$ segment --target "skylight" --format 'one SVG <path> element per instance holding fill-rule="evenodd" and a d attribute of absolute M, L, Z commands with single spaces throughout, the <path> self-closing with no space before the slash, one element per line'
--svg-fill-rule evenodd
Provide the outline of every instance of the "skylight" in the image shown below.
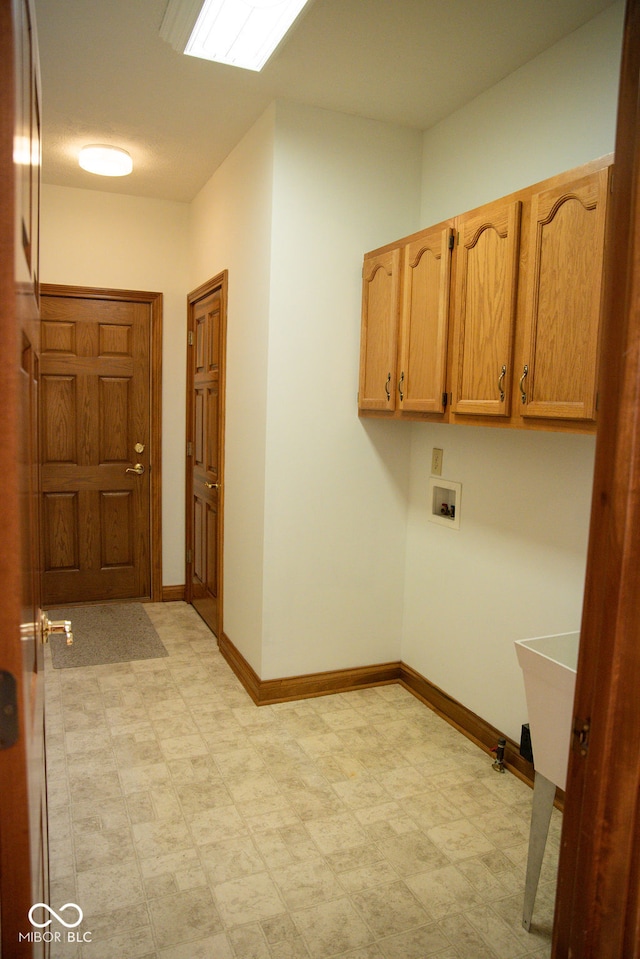
<path fill-rule="evenodd" d="M 160 31 L 161 36 L 181 52 L 189 55 L 255 71 L 261 70 L 280 43 L 309 0 L 206 0 L 202 6 L 194 0 L 169 0 Z"/>

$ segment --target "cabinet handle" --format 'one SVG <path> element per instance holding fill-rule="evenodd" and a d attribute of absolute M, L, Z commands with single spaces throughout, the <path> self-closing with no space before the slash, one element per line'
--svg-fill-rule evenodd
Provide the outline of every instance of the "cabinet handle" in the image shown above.
<path fill-rule="evenodd" d="M 502 365 L 501 372 L 498 381 L 498 387 L 500 402 L 504 402 L 505 397 L 504 388 L 504 381 L 506 373 L 506 365 Z"/>
<path fill-rule="evenodd" d="M 389 385 L 391 380 L 391 374 L 389 371 L 388 375 L 387 380 L 385 384 L 385 388 L 386 396 L 388 401 L 390 400 L 391 396 Z"/>
<path fill-rule="evenodd" d="M 521 395 L 521 399 L 523 404 L 527 402 L 527 394 L 524 388 L 524 381 L 528 374 L 528 365 L 524 365 L 523 372 L 519 382 L 519 387 Z"/>
<path fill-rule="evenodd" d="M 403 391 L 402 386 L 404 379 L 405 374 L 402 371 L 401 376 L 399 382 L 399 387 L 398 385 L 399 391 L 400 401 L 402 402 L 404 398 L 404 394 Z"/>

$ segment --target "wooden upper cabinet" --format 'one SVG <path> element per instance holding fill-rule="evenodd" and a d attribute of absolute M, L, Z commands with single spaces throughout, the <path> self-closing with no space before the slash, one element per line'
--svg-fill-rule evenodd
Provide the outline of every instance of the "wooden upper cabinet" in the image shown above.
<path fill-rule="evenodd" d="M 400 299 L 400 246 L 390 251 L 365 257 L 363 271 L 362 317 L 359 396 L 359 407 L 363 410 L 380 410 L 391 411 L 395 409 L 396 390 L 395 375 L 397 359 L 397 340 Z"/>
<path fill-rule="evenodd" d="M 607 209 L 613 158 L 608 155 L 366 254 L 364 264 L 359 409 L 363 412 L 385 411 L 397 417 L 437 419 L 442 422 L 581 432 L 595 431 L 600 318 Z"/>
<path fill-rule="evenodd" d="M 596 385 L 607 200 L 609 193 L 609 167 L 572 182 L 534 194 L 532 200 L 528 250 L 529 264 L 524 313 L 525 320 L 522 365 L 518 372 L 520 389 L 517 401 L 522 417 L 542 417 L 558 419 L 594 420 L 596 413 Z"/>
<path fill-rule="evenodd" d="M 451 251 L 450 244 L 453 234 L 449 224 L 426 231 L 406 246 L 404 253 L 403 288 L 398 389 L 399 410 L 438 413 L 444 412 L 443 396 L 446 392 L 446 367 Z"/>
<path fill-rule="evenodd" d="M 454 350 L 452 376 L 452 409 L 454 413 L 505 417 L 509 415 L 512 377 L 512 358 L 517 295 L 521 201 L 498 201 L 457 219 L 459 234 L 453 315 L 454 333 Z"/>

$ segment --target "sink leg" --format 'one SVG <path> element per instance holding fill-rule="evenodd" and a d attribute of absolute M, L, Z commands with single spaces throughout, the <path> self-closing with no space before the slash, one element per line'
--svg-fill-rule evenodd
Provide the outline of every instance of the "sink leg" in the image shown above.
<path fill-rule="evenodd" d="M 556 785 L 536 771 L 535 776 L 528 853 L 522 925 L 528 932 L 530 928 L 535 900 L 556 790 Z"/>

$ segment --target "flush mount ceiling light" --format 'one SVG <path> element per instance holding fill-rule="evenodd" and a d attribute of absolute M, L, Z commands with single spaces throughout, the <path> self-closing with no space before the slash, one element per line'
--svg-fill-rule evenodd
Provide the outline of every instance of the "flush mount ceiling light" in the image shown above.
<path fill-rule="evenodd" d="M 84 147 L 79 153 L 79 164 L 82 169 L 95 174 L 105 176 L 125 176 L 131 173 L 133 168 L 133 162 L 130 154 L 119 148 L 107 145 L 93 144 Z"/>
<path fill-rule="evenodd" d="M 255 71 L 261 70 L 309 0 L 203 0 L 169 0 L 160 31 L 161 37 L 171 43 L 174 49 L 189 55 Z"/>

